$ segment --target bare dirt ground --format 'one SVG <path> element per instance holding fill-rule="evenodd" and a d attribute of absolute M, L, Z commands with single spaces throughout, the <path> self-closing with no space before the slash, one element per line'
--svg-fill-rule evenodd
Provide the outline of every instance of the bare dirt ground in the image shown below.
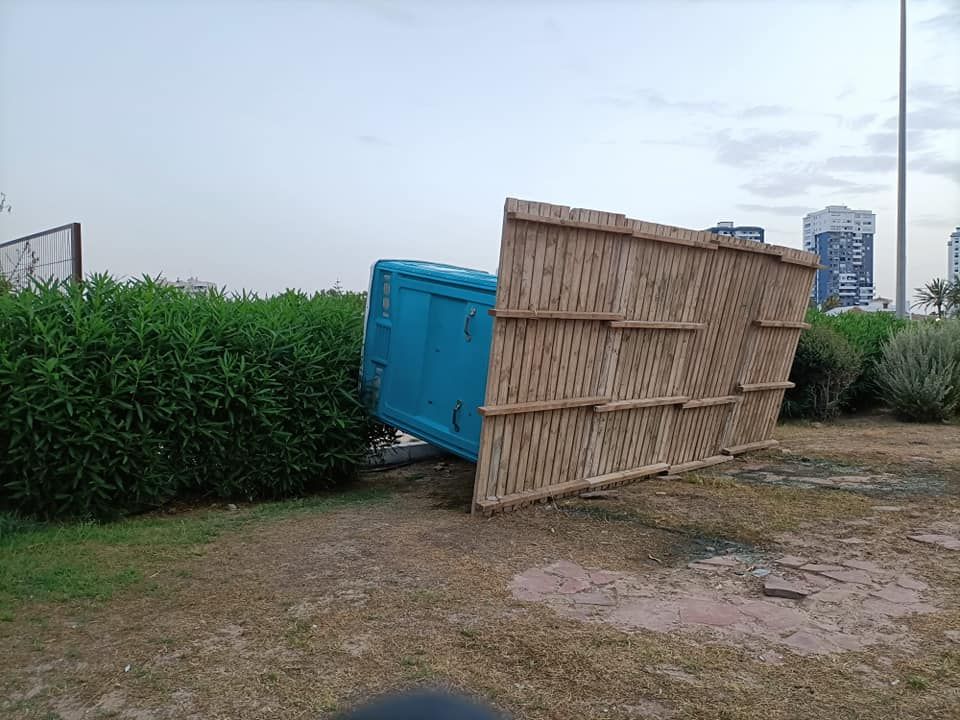
<path fill-rule="evenodd" d="M 185 563 L 156 577 L 151 593 L 130 588 L 108 602 L 31 603 L 0 625 L 0 716 L 22 718 L 326 718 L 375 693 L 425 684 L 455 688 L 484 698 L 515 718 L 785 718 L 955 718 L 960 716 L 960 552 L 948 540 L 960 538 L 960 427 L 909 426 L 874 418 L 778 429 L 783 447 L 680 480 L 656 479 L 620 489 L 604 499 L 573 499 L 485 519 L 468 516 L 473 467 L 457 461 L 423 464 L 368 476 L 363 482 L 395 489 L 389 502 L 284 518 L 220 536 Z M 767 598 L 762 587 L 778 577 L 805 598 Z"/>

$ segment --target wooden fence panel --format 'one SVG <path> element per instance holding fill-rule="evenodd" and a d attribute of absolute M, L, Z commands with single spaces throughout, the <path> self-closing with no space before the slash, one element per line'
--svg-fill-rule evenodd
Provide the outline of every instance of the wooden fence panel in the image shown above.
<path fill-rule="evenodd" d="M 739 452 L 769 444 L 788 376 L 817 260 L 813 254 L 636 220 L 617 214 L 510 199 L 506 200 L 495 316 L 474 497 L 475 510 L 501 510 L 590 488 L 613 486 L 669 470 L 681 472 L 722 462 Z"/>

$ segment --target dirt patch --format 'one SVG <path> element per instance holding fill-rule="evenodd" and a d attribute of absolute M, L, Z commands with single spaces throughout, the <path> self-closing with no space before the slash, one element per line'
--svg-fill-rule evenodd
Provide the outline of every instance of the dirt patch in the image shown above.
<path fill-rule="evenodd" d="M 902 495 L 882 501 L 865 493 L 694 475 L 683 481 L 658 479 L 622 488 L 610 499 L 568 500 L 484 519 L 468 516 L 473 466 L 448 460 L 374 474 L 364 482 L 392 493 L 388 502 L 283 517 L 225 532 L 175 567 L 159 566 L 151 585 L 136 586 L 104 601 L 27 603 L 0 625 L 0 716 L 28 720 L 63 718 L 330 718 L 373 694 L 424 685 L 452 688 L 482 698 L 520 720 L 673 718 L 723 720 L 922 719 L 955 717 L 960 683 L 960 568 L 957 551 L 909 539 L 912 534 L 959 536 L 960 504 L 953 495 Z M 767 569 L 810 592 L 804 601 L 765 597 L 757 569 Z M 517 599 L 510 583 L 534 568 L 547 577 L 543 598 Z M 804 647 L 800 628 L 812 628 L 817 639 L 837 645 L 826 653 Z M 667 632 L 644 625 L 659 601 L 673 603 L 662 620 Z M 857 638 L 857 648 L 844 647 L 843 634 Z"/>
<path fill-rule="evenodd" d="M 878 414 L 864 416 L 840 418 L 829 423 L 785 423 L 776 428 L 774 434 L 783 449 L 812 458 L 830 459 L 853 465 L 864 465 L 881 470 L 918 472 L 922 474 L 944 477 L 952 482 L 954 492 L 960 490 L 960 430 L 960 424 L 927 424 L 898 422 L 890 415 Z"/>

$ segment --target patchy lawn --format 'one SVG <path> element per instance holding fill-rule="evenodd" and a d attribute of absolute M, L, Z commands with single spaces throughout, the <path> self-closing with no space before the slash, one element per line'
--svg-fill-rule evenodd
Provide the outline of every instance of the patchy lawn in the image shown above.
<path fill-rule="evenodd" d="M 897 469 L 930 470 L 938 474 L 950 476 L 960 482 L 960 424 L 927 424 L 898 422 L 891 415 L 870 415 L 842 418 L 827 424 L 802 422 L 786 423 L 778 427 L 775 435 L 787 449 L 813 457 L 868 464 L 875 469 Z"/>
<path fill-rule="evenodd" d="M 36 528 L 0 539 L 0 716 L 19 718 L 326 718 L 374 693 L 425 684 L 453 687 L 482 697 L 517 718 L 953 718 L 960 703 L 960 552 L 909 537 L 960 537 L 960 427 L 907 426 L 881 418 L 848 420 L 820 427 L 792 425 L 778 429 L 784 447 L 678 480 L 657 479 L 620 489 L 599 500 L 572 499 L 484 519 L 468 516 L 473 467 L 461 462 L 429 463 L 372 475 L 346 495 L 290 503 L 194 511 L 109 525 Z M 809 595 L 801 601 L 763 596 L 767 569 Z"/>

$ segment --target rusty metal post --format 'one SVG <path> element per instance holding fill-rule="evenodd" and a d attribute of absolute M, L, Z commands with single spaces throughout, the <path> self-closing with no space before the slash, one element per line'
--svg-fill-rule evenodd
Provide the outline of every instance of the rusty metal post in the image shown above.
<path fill-rule="evenodd" d="M 74 282 L 81 283 L 83 278 L 82 271 L 82 257 L 81 228 L 80 223 L 71 223 L 71 230 L 73 270 L 72 274 Z"/>

